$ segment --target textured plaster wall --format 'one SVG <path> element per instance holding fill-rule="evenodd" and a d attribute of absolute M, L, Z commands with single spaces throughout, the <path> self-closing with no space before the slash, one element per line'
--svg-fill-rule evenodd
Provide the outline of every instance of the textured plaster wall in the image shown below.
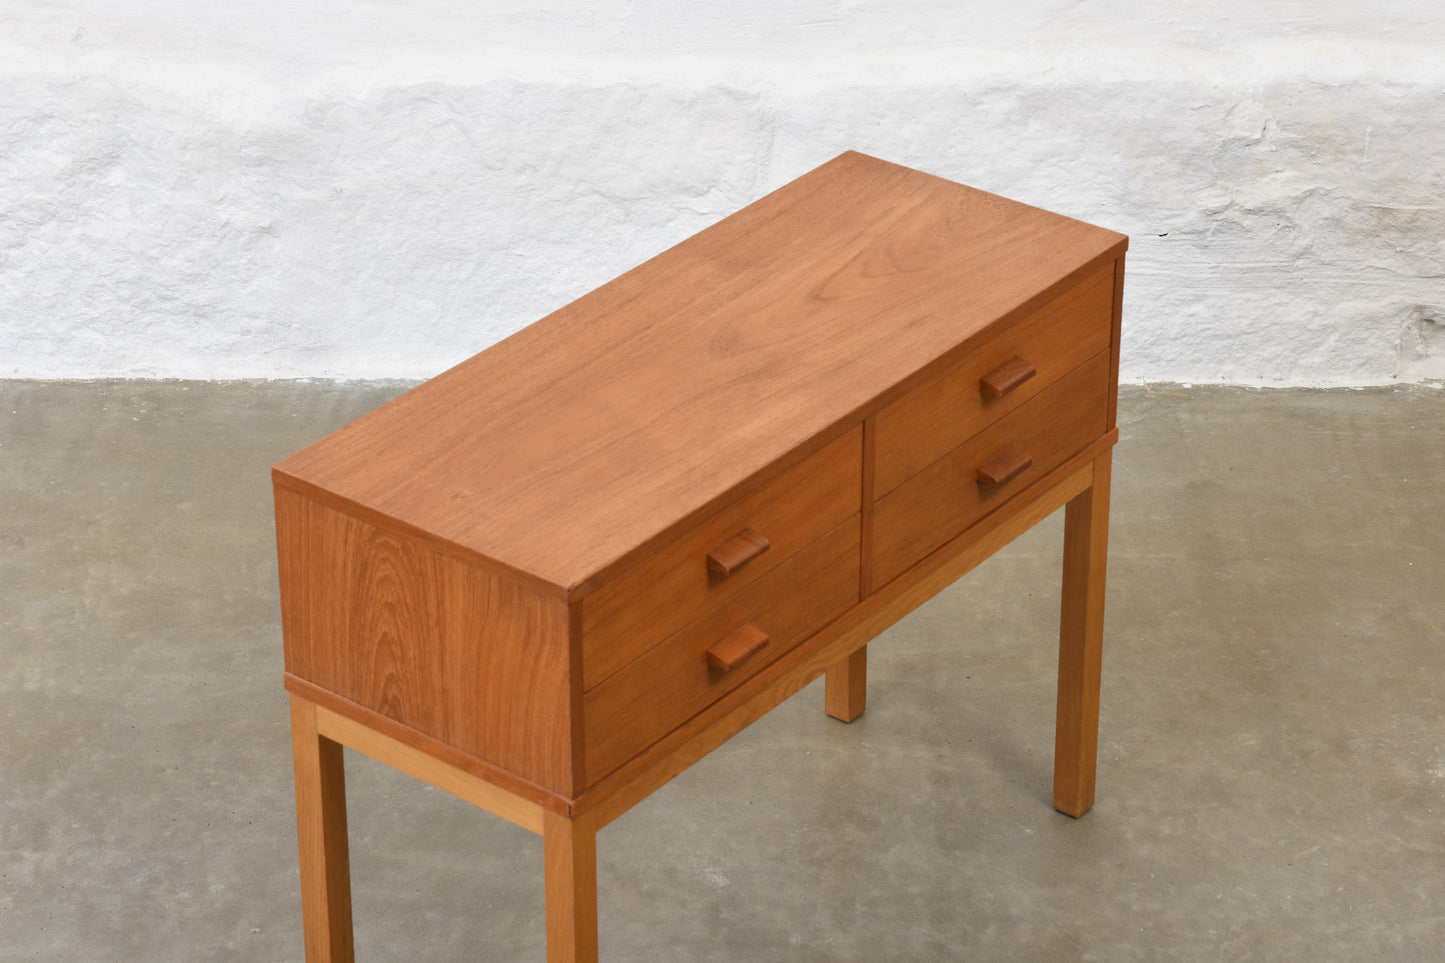
<path fill-rule="evenodd" d="M 430 0 L 406 5 L 332 0 L 0 2 L 0 377 L 420 377 L 435 373 L 849 147 L 1128 232 L 1132 236 L 1123 363 L 1126 378 L 1317 385 L 1445 378 L 1445 16 L 1436 0 L 1377 2 L 1009 2 L 794 0 L 711 3 Z"/>

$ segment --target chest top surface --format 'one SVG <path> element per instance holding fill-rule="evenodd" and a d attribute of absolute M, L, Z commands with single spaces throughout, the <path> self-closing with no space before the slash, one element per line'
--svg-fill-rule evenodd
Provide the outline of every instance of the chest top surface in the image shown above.
<path fill-rule="evenodd" d="M 963 349 L 986 329 L 1021 315 L 1088 266 L 1121 254 L 1128 240 L 1119 234 L 850 151 L 279 463 L 275 482 L 400 531 L 423 537 L 563 597 L 583 594 L 633 557 L 763 473 L 787 467 Z"/>

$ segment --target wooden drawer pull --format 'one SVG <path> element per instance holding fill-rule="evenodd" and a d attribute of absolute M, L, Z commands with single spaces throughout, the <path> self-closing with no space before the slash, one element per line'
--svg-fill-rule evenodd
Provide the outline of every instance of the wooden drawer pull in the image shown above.
<path fill-rule="evenodd" d="M 982 377 L 980 381 L 980 390 L 986 397 L 1001 397 L 1023 384 L 1037 373 L 1035 366 L 1020 357 L 1015 355 Z"/>
<path fill-rule="evenodd" d="M 767 551 L 770 546 L 768 539 L 748 528 L 744 529 L 715 548 L 707 555 L 707 566 L 709 570 L 724 576 L 730 575 L 755 558 Z"/>
<path fill-rule="evenodd" d="M 707 660 L 711 666 L 724 672 L 735 669 L 769 644 L 769 637 L 754 625 L 745 624 L 707 650 Z"/>
<path fill-rule="evenodd" d="M 1008 445 L 977 468 L 977 480 L 979 484 L 991 487 L 998 487 L 1011 480 L 1030 467 L 1033 462 L 1033 458 L 1013 445 Z"/>

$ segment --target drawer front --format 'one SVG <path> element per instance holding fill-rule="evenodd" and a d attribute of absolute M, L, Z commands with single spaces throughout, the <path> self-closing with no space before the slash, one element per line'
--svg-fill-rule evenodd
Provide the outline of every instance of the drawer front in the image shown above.
<path fill-rule="evenodd" d="M 830 443 L 759 490 L 726 507 L 691 528 L 687 532 L 585 597 L 582 602 L 583 688 L 591 689 L 702 614 L 737 594 L 861 510 L 862 472 L 862 426 Z"/>
<path fill-rule="evenodd" d="M 857 603 L 859 591 L 860 523 L 856 516 L 708 613 L 584 694 L 585 785 L 591 785 L 769 665 L 781 655 Z M 766 636 L 766 644 L 749 654 L 761 636 Z M 730 669 L 720 663 L 735 661 Z"/>
<path fill-rule="evenodd" d="M 878 500 L 874 512 L 873 586 L 882 586 L 938 547 L 1099 437 L 1106 429 L 1106 411 L 1110 388 L 1109 352 L 1099 353 L 1032 400 L 1004 416 Z"/>
<path fill-rule="evenodd" d="M 875 494 L 887 493 L 999 418 L 1028 402 L 1108 345 L 1111 331 L 1115 268 L 1110 261 L 1012 327 L 1008 332 L 985 343 L 955 367 L 928 381 L 879 413 L 875 420 Z"/>

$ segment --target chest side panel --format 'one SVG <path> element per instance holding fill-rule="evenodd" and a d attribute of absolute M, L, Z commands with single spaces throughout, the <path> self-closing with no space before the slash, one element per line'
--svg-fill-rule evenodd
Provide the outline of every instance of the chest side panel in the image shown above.
<path fill-rule="evenodd" d="M 567 793 L 572 789 L 570 672 L 567 607 L 404 536 L 390 533 L 279 486 L 275 491 L 286 672 L 291 675 L 554 792 Z"/>

